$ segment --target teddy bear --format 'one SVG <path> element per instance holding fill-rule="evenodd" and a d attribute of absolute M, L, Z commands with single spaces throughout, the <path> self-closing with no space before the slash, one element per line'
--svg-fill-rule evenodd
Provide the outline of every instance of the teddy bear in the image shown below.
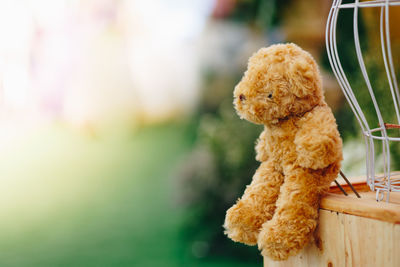
<path fill-rule="evenodd" d="M 250 245 L 258 245 L 262 255 L 275 260 L 286 260 L 289 256 L 296 255 L 308 243 L 317 225 L 319 204 L 322 195 L 328 190 L 331 183 L 337 176 L 340 170 L 342 158 L 342 143 L 335 119 L 324 99 L 321 77 L 318 67 L 311 55 L 293 43 L 273 45 L 267 48 L 262 48 L 249 59 L 247 71 L 234 90 L 234 106 L 241 119 L 245 119 L 253 123 L 265 126 L 256 144 L 256 159 L 260 164 L 253 177 L 251 182 L 246 188 L 243 195 L 227 212 L 224 224 L 225 232 L 232 240 Z"/>

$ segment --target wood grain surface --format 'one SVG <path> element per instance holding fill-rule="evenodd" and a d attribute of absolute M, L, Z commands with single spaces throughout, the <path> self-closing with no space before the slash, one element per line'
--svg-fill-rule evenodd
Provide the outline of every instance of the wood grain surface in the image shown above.
<path fill-rule="evenodd" d="M 264 257 L 264 266 L 269 267 L 288 267 L 323 266 L 331 267 L 338 266 L 375 266 L 396 267 L 400 266 L 400 193 L 391 192 L 390 203 L 382 202 L 376 202 L 374 192 L 360 192 L 361 200 L 354 196 L 329 193 L 322 199 L 320 212 L 319 225 L 315 232 L 313 240 L 309 243 L 299 255 L 290 258 L 286 261 L 280 262 L 276 262 Z"/>

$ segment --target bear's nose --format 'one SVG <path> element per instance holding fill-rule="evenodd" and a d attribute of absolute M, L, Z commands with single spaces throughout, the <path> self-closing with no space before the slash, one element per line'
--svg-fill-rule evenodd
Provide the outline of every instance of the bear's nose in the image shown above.
<path fill-rule="evenodd" d="M 246 99 L 246 97 L 242 94 L 240 94 L 239 97 L 240 101 L 245 101 Z"/>

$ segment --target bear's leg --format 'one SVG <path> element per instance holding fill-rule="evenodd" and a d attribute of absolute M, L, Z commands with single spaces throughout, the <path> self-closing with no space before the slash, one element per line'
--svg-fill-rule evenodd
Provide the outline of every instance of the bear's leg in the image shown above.
<path fill-rule="evenodd" d="M 262 163 L 254 175 L 251 184 L 247 186 L 247 187 L 242 198 L 238 200 L 236 204 L 227 211 L 224 226 L 225 232 L 232 240 L 250 245 L 255 245 L 257 242 L 257 237 L 263 223 L 271 219 L 275 210 L 275 203 L 278 197 L 280 188 L 283 182 L 283 175 L 274 169 L 274 165 L 272 161 L 268 161 Z"/>
<path fill-rule="evenodd" d="M 279 198 L 276 203 L 277 207 L 276 211 L 272 219 L 263 225 L 258 238 L 258 246 L 263 256 L 267 256 L 274 260 L 285 260 L 290 256 L 298 253 L 308 242 L 317 225 L 319 202 L 322 192 L 328 188 L 330 182 L 326 185 L 327 181 L 323 186 L 320 182 L 324 178 L 308 169 L 296 168 L 286 175 L 281 190 Z"/>

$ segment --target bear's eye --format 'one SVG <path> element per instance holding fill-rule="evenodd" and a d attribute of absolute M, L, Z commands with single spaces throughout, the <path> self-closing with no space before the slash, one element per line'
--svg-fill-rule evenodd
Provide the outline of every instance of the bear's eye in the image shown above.
<path fill-rule="evenodd" d="M 268 96 L 269 99 L 272 99 L 272 93 L 269 93 Z"/>

